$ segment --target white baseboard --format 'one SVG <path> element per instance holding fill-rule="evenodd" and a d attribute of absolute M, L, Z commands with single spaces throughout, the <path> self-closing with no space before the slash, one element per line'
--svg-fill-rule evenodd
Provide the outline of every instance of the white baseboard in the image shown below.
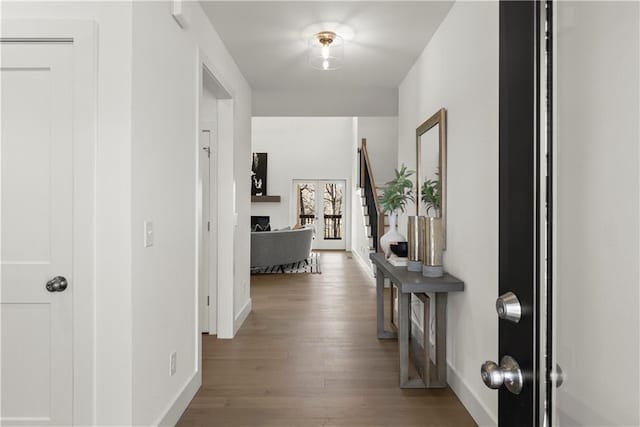
<path fill-rule="evenodd" d="M 234 331 L 233 335 L 235 336 L 237 332 L 240 328 L 244 322 L 251 311 L 252 307 L 252 301 L 250 297 L 244 305 L 240 311 L 236 316 L 234 320 Z"/>
<path fill-rule="evenodd" d="M 357 261 L 360 266 L 367 274 L 369 276 L 374 279 L 374 275 L 372 265 L 370 260 L 364 260 L 357 251 L 351 251 L 352 257 Z"/>
<path fill-rule="evenodd" d="M 164 414 L 155 425 L 160 426 L 175 426 L 180 418 L 199 389 L 202 383 L 201 371 L 196 371 L 165 411 Z"/>
<path fill-rule="evenodd" d="M 465 381 L 460 376 L 456 370 L 447 362 L 448 371 L 447 374 L 447 381 L 450 387 L 454 392 L 477 424 L 481 427 L 498 426 L 496 415 L 491 412 L 486 406 L 469 387 Z"/>

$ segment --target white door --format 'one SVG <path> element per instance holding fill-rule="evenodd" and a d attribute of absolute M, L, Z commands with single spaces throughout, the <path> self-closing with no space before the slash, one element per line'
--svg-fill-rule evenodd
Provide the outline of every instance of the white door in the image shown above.
<path fill-rule="evenodd" d="M 201 225 L 202 235 L 200 239 L 199 298 L 199 314 L 200 332 L 209 332 L 209 308 L 211 304 L 209 293 L 209 286 L 210 270 L 209 266 L 210 254 L 210 247 L 209 234 L 211 230 L 210 201 L 210 181 L 211 131 L 208 129 L 201 131 L 199 149 L 200 190 L 201 198 Z"/>
<path fill-rule="evenodd" d="M 302 225 L 313 225 L 315 229 L 315 236 L 312 249 L 325 250 L 346 250 L 347 221 L 346 208 L 346 180 L 294 180 L 295 216 L 296 222 Z"/>
<path fill-rule="evenodd" d="M 552 346 L 553 367 L 559 366 L 564 376 L 561 386 L 552 388 L 552 425 L 611 426 L 640 426 L 639 404 L 640 400 L 640 322 L 638 306 L 640 299 L 640 171 L 638 119 L 640 115 L 640 7 L 639 2 L 554 2 L 553 49 L 553 151 L 554 180 L 553 219 L 554 237 L 552 290 L 554 299 Z"/>
<path fill-rule="evenodd" d="M 72 43 L 2 42 L 1 47 L 1 243 L 0 256 L 2 264 L 0 301 L 1 339 L 1 373 L 0 424 L 5 425 L 72 425 L 72 317 L 73 313 L 72 238 L 73 162 Z M 51 292 L 44 286 L 57 277 L 65 277 L 51 284 Z M 69 285 L 61 292 L 63 280 Z"/>

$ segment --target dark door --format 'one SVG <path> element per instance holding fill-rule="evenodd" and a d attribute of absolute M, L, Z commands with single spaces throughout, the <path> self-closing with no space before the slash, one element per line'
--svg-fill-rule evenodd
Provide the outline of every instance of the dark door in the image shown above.
<path fill-rule="evenodd" d="M 498 360 L 483 364 L 482 377 L 488 386 L 499 389 L 499 425 L 524 427 L 538 425 L 537 405 L 539 364 L 537 355 L 539 346 L 538 315 L 536 311 L 539 285 L 540 198 L 539 173 L 540 168 L 539 103 L 539 23 L 540 3 L 532 1 L 501 1 L 499 9 L 499 256 L 499 298 L 496 305 L 499 339 Z"/>

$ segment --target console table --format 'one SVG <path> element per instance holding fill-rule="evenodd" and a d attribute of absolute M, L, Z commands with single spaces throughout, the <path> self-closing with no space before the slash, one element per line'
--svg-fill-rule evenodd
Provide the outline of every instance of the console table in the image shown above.
<path fill-rule="evenodd" d="M 400 388 L 446 387 L 446 315 L 447 293 L 452 292 L 459 292 L 464 290 L 464 282 L 448 274 L 438 278 L 423 277 L 421 273 L 407 271 L 407 267 L 395 267 L 386 261 L 384 254 L 380 253 L 371 253 L 370 258 L 376 267 L 377 315 L 377 338 L 382 339 L 393 339 L 398 338 L 400 363 Z M 410 342 L 411 310 L 411 294 L 416 295 L 424 304 L 424 358 L 412 357 L 417 370 L 422 378 L 409 379 L 409 368 L 410 358 L 416 350 L 417 344 Z M 389 278 L 390 284 L 398 289 L 398 333 L 384 329 L 384 278 Z M 426 293 L 434 293 L 436 301 L 436 311 L 435 315 L 436 329 L 436 351 L 435 364 L 432 370 L 429 352 L 429 297 Z"/>

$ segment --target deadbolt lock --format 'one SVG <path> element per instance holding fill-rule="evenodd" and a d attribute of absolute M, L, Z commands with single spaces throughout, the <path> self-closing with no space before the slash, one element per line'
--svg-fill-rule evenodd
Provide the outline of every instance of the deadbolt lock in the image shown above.
<path fill-rule="evenodd" d="M 510 321 L 516 323 L 520 321 L 522 314 L 522 310 L 520 302 L 516 295 L 512 292 L 507 292 L 499 297 L 496 301 L 496 310 L 499 318 Z"/>

